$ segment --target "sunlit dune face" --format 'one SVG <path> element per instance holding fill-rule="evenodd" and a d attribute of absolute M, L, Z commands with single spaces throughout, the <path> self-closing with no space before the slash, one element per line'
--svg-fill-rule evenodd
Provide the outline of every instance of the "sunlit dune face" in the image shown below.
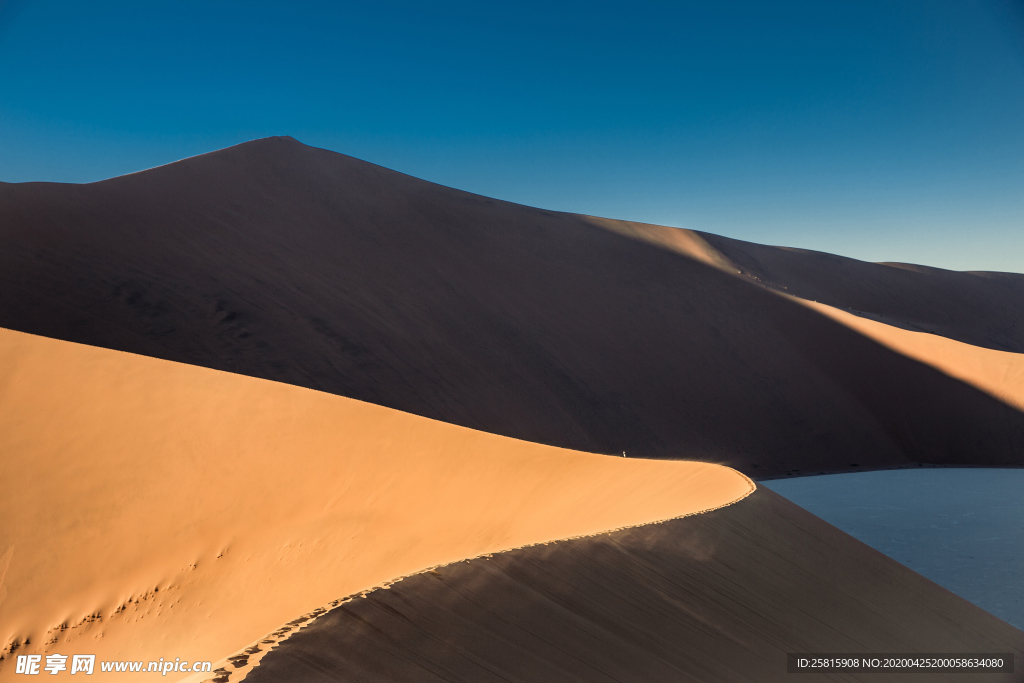
<path fill-rule="evenodd" d="M 6 654 L 0 677 L 14 677 L 12 644 L 16 653 L 96 654 L 98 660 L 175 658 L 217 661 L 297 616 L 331 601 L 435 565 L 520 546 L 677 517 L 724 506 L 749 494 L 753 484 L 730 468 L 694 462 L 649 461 L 580 453 L 487 434 L 340 397 L 267 381 L 0 329 L 0 451 L 5 472 L 0 481 L 0 644 Z"/>
<path fill-rule="evenodd" d="M 776 285 L 771 288 L 778 294 L 818 312 L 903 355 L 931 366 L 988 394 L 1024 412 L 1024 354 L 997 350 L 962 342 L 937 334 L 913 331 L 858 315 L 840 308 L 790 295 L 784 286 Z M 602 228 L 644 241 L 704 263 L 724 272 L 739 275 L 764 286 L 757 277 L 744 272 L 723 253 L 712 246 L 698 233 L 690 230 L 586 216 L 585 220 Z M 889 264 L 895 269 L 923 271 L 923 267 L 904 264 Z M 751 245 L 762 250 L 771 248 Z"/>
<path fill-rule="evenodd" d="M 968 344 L 937 335 L 903 329 L 861 317 L 828 305 L 796 299 L 807 306 L 857 331 L 902 354 L 932 366 L 950 376 L 965 382 L 1024 412 L 1024 354 L 995 350 Z"/>

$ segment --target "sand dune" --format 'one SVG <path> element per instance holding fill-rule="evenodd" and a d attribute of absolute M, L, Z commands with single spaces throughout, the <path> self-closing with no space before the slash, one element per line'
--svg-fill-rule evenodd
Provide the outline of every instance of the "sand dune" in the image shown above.
<path fill-rule="evenodd" d="M 409 579 L 336 608 L 270 651 L 245 679 L 247 683 L 317 683 L 336 680 L 389 683 L 459 681 L 532 683 L 537 681 L 649 683 L 757 681 L 961 681 L 968 680 L 1019 681 L 1024 642 L 1023 633 L 862 544 L 763 487 L 739 503 L 707 514 L 600 536 L 515 551 L 452 566 Z M 827 676 L 786 674 L 786 652 L 1016 652 L 1016 674 L 847 674 Z"/>
<path fill-rule="evenodd" d="M 906 356 L 775 292 L 771 288 L 945 334 L 978 345 L 1020 351 L 1024 276 L 958 273 L 861 263 L 825 255 L 737 243 L 703 234 L 548 212 L 459 192 L 285 138 L 273 137 L 92 185 L 0 184 L 0 326 L 309 387 L 496 434 L 584 451 L 658 458 L 688 458 L 727 464 L 755 478 L 923 464 L 1024 465 L 1024 414 L 955 377 Z"/>
<path fill-rule="evenodd" d="M 822 303 L 868 318 L 910 330 L 929 333 L 996 350 L 1024 353 L 1024 274 L 989 272 L 960 272 L 903 263 L 870 263 L 831 254 L 800 249 L 760 245 L 706 233 L 652 225 L 587 217 L 595 225 L 657 245 L 702 261 L 761 286 L 806 300 Z"/>
<path fill-rule="evenodd" d="M 219 660 L 329 602 L 428 567 L 517 547 L 661 520 L 737 503 L 698 517 L 519 550 L 444 567 L 348 602 L 286 640 L 248 673 L 254 682 L 324 676 L 378 680 L 600 680 L 601 670 L 621 680 L 772 680 L 787 649 L 1022 650 L 1022 634 L 780 499 L 737 472 L 714 464 L 641 460 L 637 456 L 724 462 L 755 478 L 916 465 L 1024 465 L 1020 351 L 1024 351 L 1024 275 L 959 273 L 742 243 L 701 233 L 538 210 L 445 188 L 286 138 L 271 138 L 91 185 L 0 184 L 0 328 L 0 428 L 0 646 L 20 652 L 96 653 L 101 659 Z M 245 653 L 232 666 L 237 678 L 258 660 Z M 0 665 L 0 679 L 13 676 L 9 658 Z M 611 458 L 556 447 L 632 456 Z"/>
<path fill-rule="evenodd" d="M 7 564 L 0 593 L 0 646 L 8 655 L 0 665 L 0 679 L 15 676 L 9 649 L 17 643 L 16 653 L 96 654 L 99 660 L 218 660 L 294 618 L 327 602 L 425 568 L 512 547 L 655 521 L 726 505 L 748 494 L 754 485 L 744 476 L 727 468 L 699 463 L 635 460 L 578 453 L 482 433 L 377 406 L 292 386 L 0 329 L 0 443 L 5 475 L 0 478 L 0 556 Z"/>
<path fill-rule="evenodd" d="M 808 306 L 907 356 L 928 364 L 955 378 L 976 387 L 1018 409 L 1024 411 L 1024 354 L 999 351 L 955 341 L 939 335 L 907 330 L 868 319 L 820 303 L 802 302 Z"/>
<path fill-rule="evenodd" d="M 1024 349 L 1024 340 L 1017 337 L 1024 315 L 1024 291 L 1016 286 L 1024 283 L 1024 276 L 1010 273 L 961 273 L 904 264 L 871 264 L 822 253 L 757 245 L 690 230 L 590 217 L 593 224 L 695 258 L 722 271 L 748 279 L 843 324 L 901 354 L 927 364 L 948 375 L 976 387 L 1018 409 L 1024 411 L 1024 353 L 998 349 L 1003 348 Z M 840 308 L 796 295 L 834 300 L 846 308 Z M 950 319 L 952 313 L 960 324 L 944 325 L 940 321 Z M 912 312 L 908 300 L 924 303 Z M 864 308 L 854 310 L 853 302 Z M 971 339 L 971 344 L 956 339 Z"/>

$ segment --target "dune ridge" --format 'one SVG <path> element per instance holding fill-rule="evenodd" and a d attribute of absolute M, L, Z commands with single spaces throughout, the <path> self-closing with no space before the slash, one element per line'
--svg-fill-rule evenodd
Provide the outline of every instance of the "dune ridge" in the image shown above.
<path fill-rule="evenodd" d="M 598 226 L 693 258 L 727 273 L 739 276 L 830 318 L 903 355 L 933 367 L 947 375 L 976 387 L 1019 410 L 1024 410 L 1024 353 L 1003 348 L 1024 349 L 1014 335 L 1020 318 L 1009 305 L 1015 293 L 1012 289 L 994 297 L 977 317 L 982 321 L 950 333 L 934 320 L 920 319 L 912 321 L 914 315 L 886 312 L 885 303 L 865 301 L 865 289 L 879 288 L 881 280 L 885 287 L 908 286 L 889 282 L 881 274 L 939 274 L 939 287 L 928 297 L 943 304 L 949 303 L 948 291 L 951 282 L 961 287 L 980 278 L 1002 282 L 1024 281 L 1024 276 L 1008 273 L 961 273 L 895 263 L 870 264 L 822 253 L 752 244 L 690 230 L 592 217 L 585 217 Z M 837 265 L 843 279 L 850 279 L 849 270 L 855 270 L 863 278 L 843 297 L 822 287 L 834 278 Z M 791 267 L 777 272 L 764 265 L 795 256 L 803 261 L 804 281 L 790 275 Z M 806 298 L 808 296 L 823 296 L 846 308 Z M 868 305 L 868 310 L 853 310 L 851 304 Z M 924 283 L 916 282 L 914 289 L 919 291 Z M 789 285 L 805 296 L 792 293 Z M 963 304 L 954 300 L 954 309 Z M 959 340 L 970 337 L 974 343 Z"/>
<path fill-rule="evenodd" d="M 902 354 L 928 364 L 950 376 L 972 385 L 1015 408 L 1024 411 L 1024 354 L 990 349 L 961 342 L 939 335 L 896 327 L 829 306 L 825 304 L 800 300 L 803 304 L 848 326 Z"/>
<path fill-rule="evenodd" d="M 700 261 L 755 285 L 804 300 L 825 304 L 865 318 L 913 331 L 925 332 L 993 350 L 1024 353 L 1024 274 L 975 271 L 962 272 L 905 263 L 873 263 L 811 250 L 757 244 L 697 231 L 582 215 L 584 220 L 608 230 L 646 242 Z"/>
<path fill-rule="evenodd" d="M 462 672 L 470 660 L 538 681 L 608 665 L 626 680 L 676 680 L 692 659 L 715 656 L 698 671 L 707 680 L 763 680 L 784 645 L 924 644 L 904 623 L 945 643 L 1019 648 L 1020 633 L 895 564 L 752 483 L 752 479 L 889 467 L 1024 464 L 1019 354 L 1024 348 L 1024 275 L 953 272 L 901 264 L 869 264 L 826 254 L 746 243 L 698 232 L 540 210 L 460 192 L 286 138 L 269 138 L 90 185 L 0 184 L 0 409 L 0 451 L 7 469 L 0 487 L 0 678 L 11 678 L 13 652 L 95 653 L 102 659 L 221 660 L 217 679 L 282 681 L 297 657 L 332 673 L 398 671 L 382 680 L 424 680 L 410 662 Z M 511 633 L 569 640 L 562 652 L 509 648 Z M 608 596 L 631 617 L 627 625 L 607 609 Z M 369 623 L 405 634 L 389 643 Z M 717 651 L 712 633 L 733 647 Z"/>
<path fill-rule="evenodd" d="M 214 663 L 212 673 L 191 674 L 180 680 L 195 683 L 214 680 L 218 683 L 232 683 L 244 680 L 252 670 L 258 667 L 263 658 L 297 633 L 334 609 L 359 598 L 364 598 L 382 590 L 388 590 L 401 582 L 462 563 L 491 558 L 498 555 L 552 544 L 570 542 L 673 521 L 696 515 L 706 514 L 740 502 L 757 490 L 756 484 L 748 478 L 744 477 L 748 483 L 748 490 L 739 497 L 717 506 L 685 513 L 670 518 L 645 522 L 574 536 L 524 544 L 520 546 L 500 549 L 421 569 L 406 575 L 395 577 L 387 581 L 341 598 L 335 599 L 286 623 L 259 639 Z"/>
<path fill-rule="evenodd" d="M 685 457 L 728 465 L 755 479 L 813 473 L 927 465 L 1019 466 L 1024 463 L 1024 412 L 777 293 L 781 292 L 991 349 L 1016 352 L 1024 347 L 1024 275 L 963 273 L 859 262 L 823 254 L 755 245 L 699 233 L 541 210 L 460 192 L 286 138 L 269 138 L 87 186 L 34 183 L 0 186 L 0 327 L 161 358 L 312 388 L 487 432 L 582 451 L 656 458 Z"/>
<path fill-rule="evenodd" d="M 283 384 L 0 329 L 0 447 L 8 470 L 0 484 L 0 556 L 10 559 L 4 582 L 7 593 L 0 616 L 1 678 L 12 678 L 11 653 L 96 654 L 99 660 L 219 660 L 299 615 L 336 599 L 430 567 L 520 546 L 651 522 L 714 508 L 745 497 L 754 484 L 739 472 L 706 463 L 639 460 L 580 453 L 474 431 L 350 399 Z"/>
<path fill-rule="evenodd" d="M 866 546 L 762 486 L 744 500 L 715 512 L 583 539 L 548 544 L 445 567 L 338 605 L 269 651 L 245 679 L 249 683 L 322 683 L 333 680 L 389 683 L 459 681 L 521 683 L 541 681 L 641 683 L 787 681 L 786 652 L 1014 652 L 1017 673 L 982 676 L 1007 683 L 1020 680 L 1019 662 L 1024 654 L 1024 633 Z M 801 681 L 964 681 L 964 674 L 872 673 L 864 675 L 800 674 Z"/>

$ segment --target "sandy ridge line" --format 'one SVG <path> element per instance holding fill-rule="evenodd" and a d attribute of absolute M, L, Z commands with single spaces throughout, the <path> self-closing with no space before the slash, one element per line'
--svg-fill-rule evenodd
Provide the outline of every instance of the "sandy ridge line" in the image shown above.
<path fill-rule="evenodd" d="M 590 534 L 715 507 L 741 496 L 752 487 L 736 470 L 708 463 L 626 459 L 566 450 L 468 429 L 313 390 L 18 332 L 0 330 L 0 451 L 13 454 L 15 466 L 0 481 L 0 549 L 17 546 L 3 585 L 9 589 L 0 617 L 0 636 L 32 653 L 87 646 L 101 660 L 150 661 L 171 655 L 190 662 L 225 656 L 341 595 L 355 595 L 433 566 L 533 543 Z M 0 680 L 14 673 L 3 665 Z"/>
<path fill-rule="evenodd" d="M 205 674 L 192 674 L 181 679 L 178 683 L 241 683 L 252 670 L 256 668 L 267 654 L 300 630 L 309 626 L 318 618 L 341 605 L 370 595 L 380 590 L 386 590 L 405 579 L 431 572 L 444 567 L 523 549 L 606 535 L 629 529 L 645 527 L 712 512 L 736 504 L 751 495 L 757 488 L 754 481 L 740 472 L 736 471 L 748 484 L 747 491 L 735 499 L 724 504 L 667 518 L 637 524 L 627 525 L 587 534 L 576 535 L 553 540 L 525 544 L 428 567 L 390 580 L 350 595 L 333 600 L 291 621 L 233 654 L 216 662 L 212 677 Z"/>
<path fill-rule="evenodd" d="M 970 385 L 992 397 L 1020 411 L 1024 411 L 1024 354 L 986 348 L 955 340 L 932 332 L 909 330 L 847 310 L 783 293 L 776 293 L 831 319 L 900 354 L 930 366 L 950 377 Z"/>
<path fill-rule="evenodd" d="M 904 356 L 930 366 L 952 378 L 966 383 L 1018 410 L 1024 411 L 1024 354 L 991 349 L 961 341 L 929 331 L 906 329 L 874 314 L 842 308 L 792 294 L 781 283 L 769 283 L 734 262 L 725 253 L 708 242 L 700 233 L 691 230 L 579 215 L 586 221 L 607 230 L 639 240 L 702 262 L 732 277 L 743 280 L 772 294 L 810 309 Z"/>

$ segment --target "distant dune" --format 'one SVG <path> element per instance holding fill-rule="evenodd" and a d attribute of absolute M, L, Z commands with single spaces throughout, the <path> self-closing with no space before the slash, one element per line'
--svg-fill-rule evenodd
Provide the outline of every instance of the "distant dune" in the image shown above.
<path fill-rule="evenodd" d="M 683 458 L 727 464 L 755 478 L 918 465 L 1024 465 L 1024 413 L 990 392 L 875 340 L 780 293 L 851 310 L 855 315 L 1007 353 L 1024 351 L 1024 275 L 958 273 L 910 266 L 869 264 L 818 253 L 753 245 L 699 233 L 538 210 L 453 190 L 286 138 L 268 138 L 113 180 L 85 185 L 0 184 L 0 326 L 313 388 L 488 432 L 584 451 L 656 458 Z"/>
<path fill-rule="evenodd" d="M 524 549 L 439 569 L 339 606 L 270 651 L 245 679 L 247 683 L 325 683 L 332 680 L 383 683 L 462 681 L 531 683 L 535 681 L 643 683 L 785 681 L 963 681 L 968 680 L 1019 681 L 1024 648 L 1023 633 L 866 546 L 763 487 L 737 504 L 703 515 L 599 536 Z M 1016 674 L 861 674 L 823 675 L 786 673 L 787 652 L 1015 652 Z"/>
<path fill-rule="evenodd" d="M 0 489 L 0 679 L 15 679 L 12 653 L 96 654 L 99 660 L 220 660 L 300 615 L 333 601 L 433 566 L 516 547 L 667 519 L 728 505 L 753 491 L 751 480 L 730 469 L 702 463 L 628 459 L 578 453 L 479 432 L 303 388 L 0 329 L 0 448 L 4 469 Z"/>
<path fill-rule="evenodd" d="M 871 320 L 823 304 L 803 302 L 808 306 L 909 357 L 919 360 L 984 391 L 1019 410 L 1024 411 L 1024 354 L 1000 351 L 956 341 L 939 335 L 913 331 Z"/>
<path fill-rule="evenodd" d="M 643 240 L 700 260 L 766 288 L 811 301 L 825 304 L 898 327 L 940 335 L 970 344 L 998 350 L 1023 353 L 1024 347 L 1024 274 L 991 272 L 960 272 L 903 263 L 872 263 L 809 250 L 760 245 L 702 232 L 599 218 L 589 218 L 596 224 L 619 233 Z"/>

